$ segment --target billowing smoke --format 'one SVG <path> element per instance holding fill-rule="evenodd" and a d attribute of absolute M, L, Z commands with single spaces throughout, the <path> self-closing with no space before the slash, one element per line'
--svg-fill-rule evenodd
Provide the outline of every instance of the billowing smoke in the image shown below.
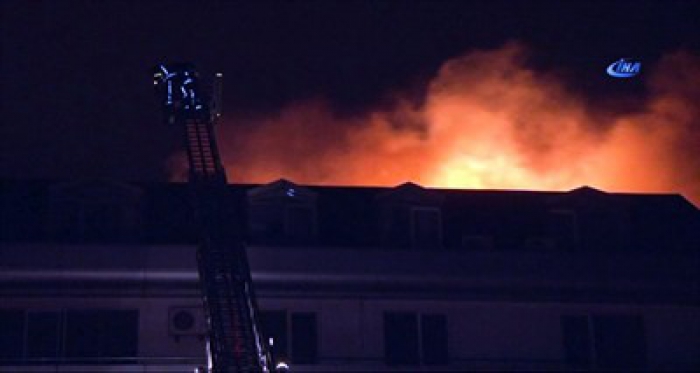
<path fill-rule="evenodd" d="M 697 104 L 700 94 L 700 57 L 683 52 L 663 56 L 653 71 L 645 71 L 644 75 L 650 96 L 633 112 L 616 113 L 594 107 L 569 89 L 556 77 L 526 67 L 526 48 L 515 42 L 496 50 L 472 52 L 444 63 L 427 87 L 424 100 L 418 105 L 396 94 L 391 106 L 351 116 L 338 116 L 322 99 L 291 103 L 279 111 L 256 119 L 227 118 L 219 130 L 220 144 L 231 181 L 263 183 L 282 178 L 305 184 L 362 185 L 396 185 L 409 180 L 425 186 L 442 187 L 505 189 L 565 190 L 588 185 L 608 191 L 651 192 L 679 192 L 700 203 L 700 109 Z"/>

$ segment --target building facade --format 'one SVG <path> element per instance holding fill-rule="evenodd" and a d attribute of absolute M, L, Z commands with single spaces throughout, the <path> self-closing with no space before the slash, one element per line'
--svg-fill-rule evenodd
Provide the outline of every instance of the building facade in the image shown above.
<path fill-rule="evenodd" d="M 231 185 L 231 198 L 239 207 L 231 229 L 244 229 L 265 334 L 272 339 L 274 356 L 289 363 L 295 372 L 457 371 L 476 370 L 700 370 L 700 211 L 681 196 L 608 193 L 585 187 L 566 192 L 495 191 L 429 189 L 409 183 L 392 188 L 304 186 L 281 180 L 265 185 Z M 15 372 L 149 372 L 189 372 L 206 365 L 202 306 L 196 272 L 196 232 L 186 184 L 129 184 L 101 181 L 66 183 L 0 181 L 0 371 Z"/>

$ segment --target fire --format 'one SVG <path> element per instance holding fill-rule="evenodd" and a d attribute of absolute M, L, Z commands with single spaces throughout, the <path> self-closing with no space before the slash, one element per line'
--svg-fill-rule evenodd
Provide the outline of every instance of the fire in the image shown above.
<path fill-rule="evenodd" d="M 218 135 L 231 181 L 263 183 L 283 177 L 302 184 L 379 185 L 393 186 L 408 181 L 432 187 L 507 189 L 563 190 L 589 185 L 609 191 L 650 192 L 679 192 L 700 203 L 700 160 L 696 155 L 700 147 L 700 111 L 696 104 L 700 94 L 700 57 L 680 52 L 663 57 L 654 71 L 646 76 L 650 98 L 634 113 L 611 113 L 591 107 L 555 77 L 525 68 L 526 48 L 515 42 L 496 50 L 472 52 L 446 62 L 429 84 L 422 104 L 416 105 L 396 94 L 392 107 L 373 110 L 354 116 L 337 116 L 322 99 L 292 103 L 277 112 L 254 119 L 229 118 L 224 120 Z"/>

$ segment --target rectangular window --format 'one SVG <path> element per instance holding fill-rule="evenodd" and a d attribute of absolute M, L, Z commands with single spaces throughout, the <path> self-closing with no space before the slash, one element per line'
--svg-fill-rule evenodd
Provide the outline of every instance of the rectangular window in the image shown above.
<path fill-rule="evenodd" d="M 642 318 L 638 316 L 617 315 L 593 316 L 593 328 L 597 368 L 608 370 L 640 370 L 644 368 L 646 364 L 646 348 L 644 327 Z"/>
<path fill-rule="evenodd" d="M 86 204 L 83 205 L 82 213 L 83 225 L 83 240 L 91 242 L 113 241 L 119 239 L 123 230 L 124 220 L 121 206 L 114 204 Z"/>
<path fill-rule="evenodd" d="M 591 339 L 589 321 L 587 316 L 563 316 L 561 319 L 562 334 L 566 363 L 573 367 L 586 369 L 591 366 Z"/>
<path fill-rule="evenodd" d="M 448 350 L 448 337 L 446 316 L 437 314 L 427 314 L 421 316 L 421 342 L 423 363 L 426 365 L 446 365 L 449 359 Z"/>
<path fill-rule="evenodd" d="M 597 316 L 562 316 L 562 334 L 566 361 L 571 367 L 587 369 L 620 370 L 642 370 L 646 365 L 646 340 L 642 316 L 628 315 L 601 315 Z"/>
<path fill-rule="evenodd" d="M 316 364 L 318 356 L 318 343 L 317 318 L 315 313 L 307 312 L 295 312 L 289 313 L 283 310 L 278 311 L 260 311 L 263 336 L 273 342 L 271 348 L 274 360 L 285 360 L 290 359 L 293 364 Z"/>
<path fill-rule="evenodd" d="M 68 310 L 65 316 L 65 356 L 74 358 L 97 357 L 116 358 L 137 356 L 138 346 L 138 312 L 134 310 Z"/>
<path fill-rule="evenodd" d="M 272 237 L 278 237 L 282 235 L 284 225 L 278 211 L 279 210 L 278 206 L 272 203 L 255 203 L 248 206 L 248 225 L 251 236 L 257 242 L 269 242 Z"/>
<path fill-rule="evenodd" d="M 99 316 L 97 311 L 67 311 L 66 318 L 65 353 L 67 357 L 100 357 L 100 342 L 99 337 L 102 329 Z"/>
<path fill-rule="evenodd" d="M 287 315 L 286 311 L 260 311 L 261 327 L 264 336 L 272 341 L 271 351 L 274 359 L 277 360 L 286 360 L 288 357 L 288 344 L 287 321 Z"/>
<path fill-rule="evenodd" d="M 26 314 L 24 310 L 5 309 L 0 311 L 0 359 L 16 360 L 24 357 L 24 349 L 25 321 Z"/>
<path fill-rule="evenodd" d="M 317 326 L 316 315 L 313 313 L 292 313 L 291 317 L 292 357 L 292 363 L 299 364 L 312 364 L 316 363 L 318 346 L 317 335 Z"/>
<path fill-rule="evenodd" d="M 27 319 L 27 357 L 32 358 L 56 358 L 61 356 L 61 335 L 62 313 L 57 311 L 43 312 L 29 312 Z"/>
<path fill-rule="evenodd" d="M 449 363 L 449 355 L 447 319 L 445 315 L 437 314 L 419 314 L 412 312 L 385 312 L 384 317 L 384 337 L 385 359 L 387 365 L 444 365 Z"/>
<path fill-rule="evenodd" d="M 578 234 L 577 217 L 575 211 L 565 210 L 552 210 L 549 215 L 548 224 L 548 235 L 554 239 L 559 248 L 570 251 L 578 249 Z"/>
<path fill-rule="evenodd" d="M 286 212 L 285 231 L 287 238 L 293 241 L 298 241 L 307 242 L 313 239 L 315 235 L 315 220 L 314 211 L 311 206 L 295 205 L 286 206 Z"/>
<path fill-rule="evenodd" d="M 415 365 L 419 364 L 419 340 L 417 318 L 416 313 L 406 312 L 389 312 L 384 314 L 384 338 L 385 358 L 387 365 Z"/>
<path fill-rule="evenodd" d="M 413 246 L 420 248 L 437 248 L 441 247 L 441 217 L 440 210 L 436 208 L 412 208 L 412 222 Z"/>
<path fill-rule="evenodd" d="M 136 357 L 138 354 L 138 312 L 134 310 L 106 310 L 101 313 L 103 333 L 100 337 L 101 348 L 100 355 L 106 357 Z"/>
<path fill-rule="evenodd" d="M 136 357 L 138 350 L 138 310 L 90 310 L 44 311 L 0 310 L 0 359 L 18 360 L 25 359 L 96 358 L 113 358 Z"/>

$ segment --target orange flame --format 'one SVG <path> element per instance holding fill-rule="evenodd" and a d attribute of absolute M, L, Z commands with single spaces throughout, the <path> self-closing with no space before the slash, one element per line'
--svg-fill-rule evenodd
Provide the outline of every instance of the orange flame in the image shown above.
<path fill-rule="evenodd" d="M 220 142 L 231 181 L 265 183 L 282 177 L 303 184 L 366 185 L 395 185 L 408 181 L 434 187 L 510 189 L 566 190 L 587 184 L 608 191 L 659 192 L 680 192 L 700 203 L 700 128 L 697 101 L 700 96 L 700 57 L 683 52 L 665 56 L 647 81 L 651 97 L 633 114 L 612 114 L 588 106 L 554 77 L 527 69 L 524 64 L 525 48 L 514 42 L 496 50 L 473 52 L 446 62 L 428 86 L 424 102 L 419 108 L 398 96 L 392 108 L 372 111 L 352 117 L 335 115 L 322 100 L 293 103 L 276 113 L 256 119 L 230 119 L 220 127 Z"/>

